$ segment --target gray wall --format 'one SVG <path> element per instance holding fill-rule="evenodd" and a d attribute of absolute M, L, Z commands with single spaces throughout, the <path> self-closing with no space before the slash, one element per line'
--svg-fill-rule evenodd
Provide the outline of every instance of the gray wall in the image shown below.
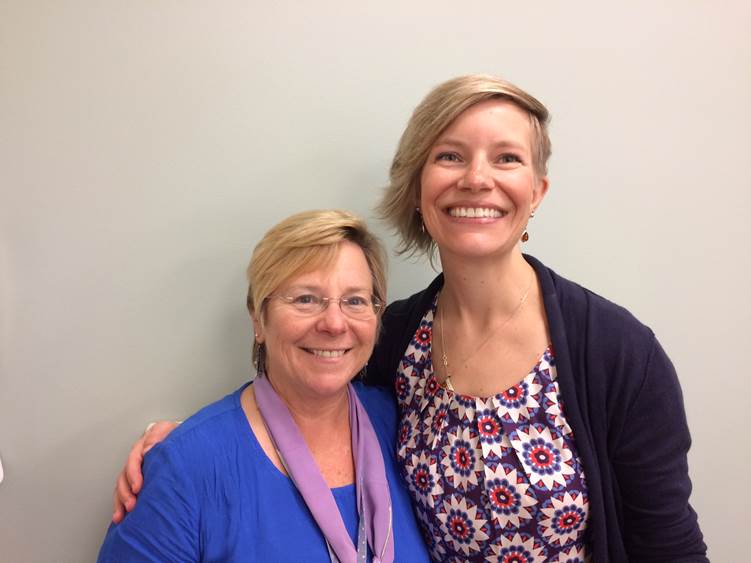
<path fill-rule="evenodd" d="M 527 249 L 560 272 L 626 306 L 654 329 L 680 370 L 694 443 L 689 460 L 696 490 L 692 496 L 715 561 L 743 560 L 749 511 L 747 426 L 750 235 L 751 9 L 748 2 L 631 2 L 605 7 L 602 2 L 375 2 L 369 7 L 357 2 L 31 1 L 0 1 L 0 452 L 7 474 L 0 488 L 0 561 L 5 562 L 83 562 L 94 559 L 108 522 L 113 480 L 130 444 L 150 419 L 182 416 L 235 388 L 248 377 L 250 325 L 244 311 L 244 267 L 254 242 L 273 223 L 292 212 L 313 207 L 345 207 L 369 215 L 408 114 L 430 87 L 454 75 L 480 71 L 502 74 L 540 97 L 553 111 L 551 193 L 534 220 Z M 421 287 L 431 275 L 427 265 L 392 259 L 391 296 L 397 298 Z"/>

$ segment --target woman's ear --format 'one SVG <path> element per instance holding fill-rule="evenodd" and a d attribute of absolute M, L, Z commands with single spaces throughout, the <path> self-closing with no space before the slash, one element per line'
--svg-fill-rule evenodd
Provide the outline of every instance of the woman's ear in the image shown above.
<path fill-rule="evenodd" d="M 547 193 L 549 186 L 549 180 L 547 176 L 544 176 L 537 179 L 535 187 L 533 190 L 533 195 L 531 205 L 532 209 L 536 210 L 539 206 Z"/>
<path fill-rule="evenodd" d="M 260 345 L 265 341 L 265 337 L 263 328 L 262 324 L 259 319 L 259 317 L 256 313 L 252 313 L 252 318 L 254 330 L 254 342 Z"/>

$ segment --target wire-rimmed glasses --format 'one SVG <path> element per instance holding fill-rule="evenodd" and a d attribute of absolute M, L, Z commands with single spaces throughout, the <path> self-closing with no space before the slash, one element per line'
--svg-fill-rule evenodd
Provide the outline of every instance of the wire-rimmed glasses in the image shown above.
<path fill-rule="evenodd" d="M 302 293 L 295 295 L 270 295 L 266 299 L 278 299 L 291 306 L 293 310 L 303 316 L 313 316 L 324 312 L 331 302 L 336 302 L 343 314 L 349 318 L 363 320 L 372 318 L 380 312 L 383 306 L 382 301 L 373 295 L 348 295 L 340 297 L 325 297 L 312 293 Z"/>

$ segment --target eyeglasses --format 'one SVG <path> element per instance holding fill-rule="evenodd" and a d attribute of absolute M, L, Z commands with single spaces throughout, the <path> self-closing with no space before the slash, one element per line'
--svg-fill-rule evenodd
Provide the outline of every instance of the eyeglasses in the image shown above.
<path fill-rule="evenodd" d="M 368 319 L 378 314 L 383 306 L 381 300 L 374 296 L 351 295 L 337 298 L 325 297 L 310 293 L 304 293 L 296 295 L 270 295 L 266 299 L 278 299 L 289 305 L 298 313 L 303 316 L 313 316 L 324 312 L 331 302 L 337 302 L 342 313 L 348 317 L 355 319 Z"/>

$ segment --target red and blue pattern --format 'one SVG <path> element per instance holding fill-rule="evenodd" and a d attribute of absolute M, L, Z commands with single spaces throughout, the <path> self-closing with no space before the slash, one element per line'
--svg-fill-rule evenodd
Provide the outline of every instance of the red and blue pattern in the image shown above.
<path fill-rule="evenodd" d="M 511 563 L 550 561 L 588 561 L 584 537 L 589 509 L 585 476 L 576 452 L 573 434 L 566 420 L 556 377 L 555 359 L 552 347 L 548 348 L 534 367 L 519 383 L 494 396 L 479 398 L 457 394 L 440 386 L 433 372 L 432 347 L 434 304 L 423 319 L 405 353 L 397 374 L 396 385 L 401 414 L 398 442 L 398 457 L 415 505 L 433 559 L 443 561 L 504 561 Z"/>

